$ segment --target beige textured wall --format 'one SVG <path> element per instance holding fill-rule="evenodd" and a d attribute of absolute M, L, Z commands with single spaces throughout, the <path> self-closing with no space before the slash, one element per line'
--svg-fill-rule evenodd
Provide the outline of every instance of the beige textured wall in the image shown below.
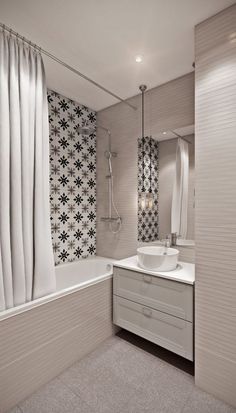
<path fill-rule="evenodd" d="M 159 143 L 159 229 L 160 239 L 165 238 L 165 236 L 171 232 L 171 211 L 173 187 L 176 162 L 176 153 L 177 139 L 171 139 L 173 140 L 163 141 Z M 194 198 L 195 176 L 194 136 L 191 135 L 186 137 L 188 141 L 192 142 L 189 146 L 189 179 L 188 202 L 187 239 L 194 239 L 194 225 L 195 217 Z"/>
<path fill-rule="evenodd" d="M 236 4 L 197 26 L 195 36 L 196 60 L 196 95 L 195 140 L 196 162 L 196 303 L 196 328 L 195 332 L 196 342 L 196 384 L 236 407 Z"/>
<path fill-rule="evenodd" d="M 93 350 L 103 341 L 112 335 L 115 330 L 112 321 L 112 280 L 108 279 L 34 308 L 3 320 L 0 323 L 1 338 L 0 343 L 0 413 L 4 413 L 17 404 L 61 372 Z"/>
<path fill-rule="evenodd" d="M 108 204 L 107 181 L 105 177 L 107 173 L 107 163 L 103 153 L 107 148 L 107 136 L 102 130 L 98 129 L 97 134 L 97 254 L 120 259 L 136 253 L 137 241 L 137 140 L 141 133 L 141 97 L 139 95 L 129 100 L 139 108 L 135 111 L 121 103 L 101 111 L 97 115 L 97 124 L 110 128 L 112 135 L 112 149 L 118 153 L 118 157 L 113 159 L 114 181 L 114 197 L 123 221 L 122 231 L 115 236 L 108 229 L 108 224 L 101 222 L 100 218 L 108 213 Z M 146 134 L 150 134 L 154 137 L 156 133 L 169 129 L 174 129 L 193 124 L 194 120 L 194 74 L 191 73 L 146 92 L 145 129 Z"/>

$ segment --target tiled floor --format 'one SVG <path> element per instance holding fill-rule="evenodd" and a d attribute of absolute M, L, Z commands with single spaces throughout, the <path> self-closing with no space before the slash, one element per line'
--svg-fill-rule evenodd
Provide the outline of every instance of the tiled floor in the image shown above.
<path fill-rule="evenodd" d="M 192 376 L 168 363 L 164 360 L 132 343 L 132 339 L 128 341 L 116 336 L 108 340 L 92 353 L 42 388 L 14 409 L 9 413 L 236 413 L 236 410 L 196 388 Z"/>

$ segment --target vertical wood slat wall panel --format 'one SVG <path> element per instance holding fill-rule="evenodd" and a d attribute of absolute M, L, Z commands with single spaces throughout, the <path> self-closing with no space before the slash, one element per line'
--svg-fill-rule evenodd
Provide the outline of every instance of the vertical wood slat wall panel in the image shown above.
<path fill-rule="evenodd" d="M 1 321 L 0 326 L 1 337 L 0 344 L 0 413 L 4 413 L 72 364 L 96 348 L 100 343 L 113 334 L 112 315 L 112 278 L 99 283 L 24 312 Z"/>
<path fill-rule="evenodd" d="M 122 231 L 115 235 L 110 232 L 106 223 L 100 221 L 100 217 L 108 215 L 108 183 L 106 177 L 108 173 L 107 162 L 104 156 L 108 143 L 107 135 L 101 129 L 97 128 L 97 254 L 118 259 L 136 254 L 137 244 L 137 223 L 138 207 L 137 203 L 138 149 L 137 141 L 141 134 L 141 94 L 129 100 L 133 104 L 137 107 L 137 111 L 132 110 L 121 103 L 97 112 L 97 124 L 110 129 L 112 141 L 112 150 L 117 152 L 118 156 L 112 160 L 114 176 L 114 198 L 123 221 Z M 154 136 L 158 132 L 194 124 L 194 74 L 190 73 L 146 92 L 145 97 L 145 134 Z"/>
<path fill-rule="evenodd" d="M 236 4 L 198 25 L 195 32 L 196 67 L 195 74 L 196 89 L 195 118 L 196 183 L 196 222 L 195 226 L 196 242 L 196 323 L 195 336 L 196 384 L 202 388 L 231 404 L 236 406 L 236 268 Z"/>

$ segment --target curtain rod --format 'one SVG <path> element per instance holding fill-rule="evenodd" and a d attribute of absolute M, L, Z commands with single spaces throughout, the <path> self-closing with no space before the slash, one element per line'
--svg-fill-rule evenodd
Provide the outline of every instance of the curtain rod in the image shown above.
<path fill-rule="evenodd" d="M 39 51 L 43 54 L 60 64 L 69 70 L 92 84 L 96 87 L 113 97 L 131 108 L 137 111 L 137 107 L 134 106 L 128 102 L 124 99 L 117 95 L 98 83 L 82 73 L 76 69 L 60 59 L 56 57 L 56 56 L 42 48 L 36 44 L 32 43 L 32 42 L 21 35 L 4 24 L 0 23 L 0 27 L 5 31 L 6 31 L 15 36 Z"/>

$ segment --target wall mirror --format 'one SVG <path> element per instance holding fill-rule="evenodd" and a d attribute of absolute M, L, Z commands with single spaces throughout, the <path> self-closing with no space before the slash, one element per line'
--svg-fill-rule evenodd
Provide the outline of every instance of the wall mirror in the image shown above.
<path fill-rule="evenodd" d="M 177 245 L 184 247 L 194 247 L 194 241 L 195 178 L 194 177 L 195 173 L 194 156 L 195 152 L 194 147 L 194 124 L 173 130 L 166 130 L 151 136 L 147 136 L 138 140 L 138 242 L 154 242 L 164 239 L 172 233 L 176 233 L 177 237 Z"/>

